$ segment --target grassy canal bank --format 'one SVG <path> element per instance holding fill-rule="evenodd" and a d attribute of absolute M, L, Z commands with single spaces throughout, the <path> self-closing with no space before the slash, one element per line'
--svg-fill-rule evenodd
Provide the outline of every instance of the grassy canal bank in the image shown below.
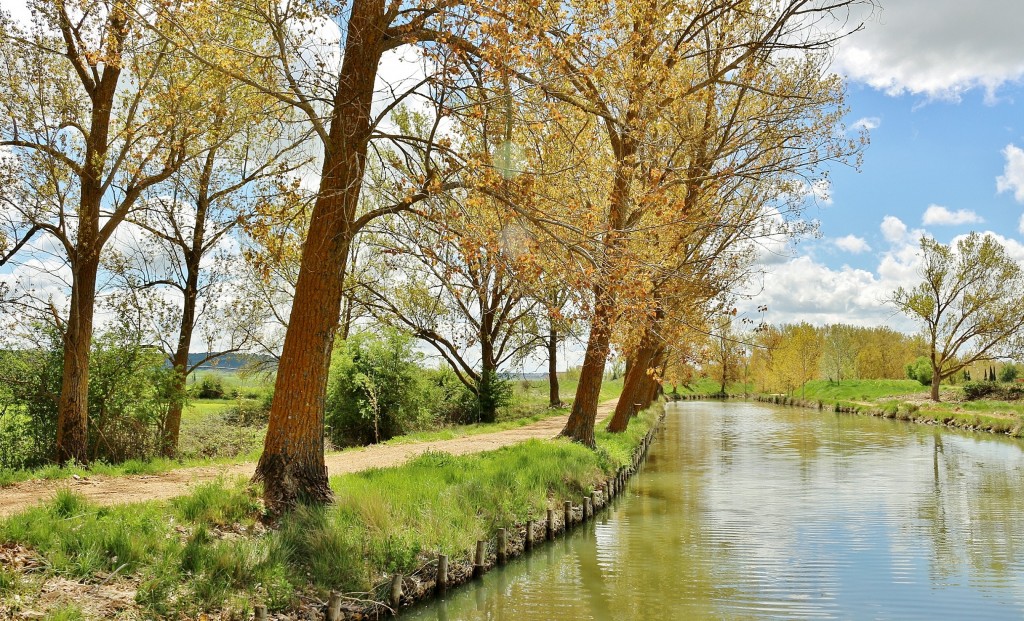
<path fill-rule="evenodd" d="M 837 383 L 824 380 L 813 380 L 792 395 L 758 393 L 753 386 L 730 385 L 727 392 L 730 396 L 742 398 L 745 391 L 754 399 L 764 402 L 813 408 L 835 412 L 861 414 L 933 425 L 943 425 L 955 428 L 1024 437 L 1024 403 L 1013 384 L 1002 385 L 991 383 L 990 390 L 978 397 L 978 389 L 973 385 L 966 390 L 964 386 L 943 386 L 940 402 L 931 401 L 928 396 L 928 389 L 915 380 L 846 380 Z M 693 391 L 683 392 L 683 398 L 715 397 L 719 385 L 696 384 Z"/>
<path fill-rule="evenodd" d="M 0 616 L 54 619 L 251 618 L 257 606 L 303 618 L 322 618 L 331 591 L 344 592 L 343 607 L 352 618 L 384 609 L 374 602 L 389 602 L 393 574 L 401 574 L 407 600 L 430 591 L 427 576 L 441 553 L 453 559 L 452 583 L 464 574 L 478 540 L 492 541 L 500 528 L 518 534 L 528 520 L 544 521 L 550 508 L 560 517 L 566 500 L 578 505 L 610 477 L 633 464 L 634 456 L 657 421 L 658 412 L 650 411 L 634 419 L 624 434 L 597 433 L 597 451 L 563 440 L 531 441 L 490 452 L 461 456 L 430 452 L 404 465 L 332 477 L 335 503 L 327 507 L 298 509 L 269 531 L 261 523 L 260 491 L 237 480 L 200 485 L 192 493 L 169 502 L 149 502 L 106 508 L 91 505 L 69 492 L 60 492 L 52 502 L 0 522 Z"/>

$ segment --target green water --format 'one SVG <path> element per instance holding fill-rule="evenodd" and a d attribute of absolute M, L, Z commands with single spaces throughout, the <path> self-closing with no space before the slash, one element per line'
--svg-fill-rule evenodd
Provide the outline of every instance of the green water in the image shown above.
<path fill-rule="evenodd" d="M 642 470 L 629 487 L 597 520 L 476 582 L 403 614 L 406 619 L 572 620 L 677 619 L 1024 619 L 1024 452 L 1020 441 L 984 434 L 975 435 L 885 420 L 739 402 L 719 403 L 688 402 L 669 406 L 664 426 Z"/>

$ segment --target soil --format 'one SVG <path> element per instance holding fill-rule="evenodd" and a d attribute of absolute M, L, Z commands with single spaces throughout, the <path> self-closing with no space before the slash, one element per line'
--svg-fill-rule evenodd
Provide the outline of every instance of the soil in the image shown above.
<path fill-rule="evenodd" d="M 11 515 L 48 500 L 60 489 L 71 489 L 91 502 L 106 506 L 153 500 L 164 500 L 186 494 L 193 485 L 222 478 L 250 478 L 256 469 L 255 461 L 237 464 L 183 468 L 156 475 L 139 475 L 115 477 L 94 476 L 57 480 L 31 480 L 0 489 L 0 517 Z M 330 475 L 350 473 L 373 468 L 399 465 L 427 451 L 440 451 L 458 455 L 488 451 L 532 439 L 543 439 L 555 437 L 564 427 L 569 416 L 563 415 L 548 418 L 519 428 L 451 439 L 390 445 L 374 445 L 360 449 L 327 454 L 325 460 Z M 612 413 L 617 399 L 598 405 L 597 417 L 598 421 Z"/>

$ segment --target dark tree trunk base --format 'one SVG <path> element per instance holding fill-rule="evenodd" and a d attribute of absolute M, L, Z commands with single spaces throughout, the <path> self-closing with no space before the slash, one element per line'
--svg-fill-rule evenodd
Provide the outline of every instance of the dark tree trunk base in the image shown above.
<path fill-rule="evenodd" d="M 333 500 L 333 493 L 329 485 L 326 467 L 312 464 L 304 464 L 295 459 L 286 459 L 283 455 L 264 453 L 259 462 L 252 481 L 264 485 L 263 496 L 268 514 L 273 517 L 279 516 L 299 505 L 330 504 Z"/>

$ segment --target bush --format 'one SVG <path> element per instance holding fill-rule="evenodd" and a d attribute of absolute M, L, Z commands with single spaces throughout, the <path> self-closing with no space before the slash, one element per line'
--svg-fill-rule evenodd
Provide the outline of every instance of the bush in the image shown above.
<path fill-rule="evenodd" d="M 930 386 L 932 381 L 932 368 L 930 360 L 926 357 L 922 356 L 906 366 L 906 373 L 908 378 L 916 380 L 923 385 Z"/>
<path fill-rule="evenodd" d="M 430 410 L 431 417 L 440 422 L 451 424 L 465 424 L 477 421 L 477 410 L 478 402 L 476 397 L 461 381 L 450 367 L 445 366 L 435 369 L 426 369 L 421 371 L 424 378 L 424 400 Z"/>
<path fill-rule="evenodd" d="M 221 399 L 225 397 L 225 393 L 222 380 L 219 376 L 207 374 L 203 376 L 195 393 L 196 397 L 202 399 Z"/>
<path fill-rule="evenodd" d="M 1014 382 L 1018 376 L 1018 369 L 1015 364 L 1010 363 L 1003 366 L 999 373 L 999 381 L 1007 383 Z"/>
<path fill-rule="evenodd" d="M 991 382 L 966 382 L 963 387 L 964 395 L 967 400 L 973 400 L 980 399 L 991 394 L 996 391 L 996 385 Z"/>
<path fill-rule="evenodd" d="M 412 337 L 394 330 L 387 330 L 379 336 L 368 332 L 352 335 L 346 341 L 339 343 L 332 358 L 326 408 L 326 421 L 328 434 L 333 443 L 338 446 L 364 444 L 383 441 L 417 428 L 431 417 L 424 398 L 424 374 L 417 364 L 422 357 L 414 350 Z"/>
<path fill-rule="evenodd" d="M 159 352 L 141 344 L 140 335 L 127 329 L 114 329 L 95 336 L 90 356 L 90 378 L 88 394 L 88 454 L 91 459 L 113 463 L 154 456 L 157 451 L 157 443 L 170 401 L 173 371 L 164 364 L 164 356 Z M 0 454 L 0 468 L 27 468 L 49 463 L 55 452 L 57 411 L 63 364 L 62 336 L 51 326 L 37 324 L 30 327 L 24 337 L 32 346 L 0 354 L 0 403 Z"/>

